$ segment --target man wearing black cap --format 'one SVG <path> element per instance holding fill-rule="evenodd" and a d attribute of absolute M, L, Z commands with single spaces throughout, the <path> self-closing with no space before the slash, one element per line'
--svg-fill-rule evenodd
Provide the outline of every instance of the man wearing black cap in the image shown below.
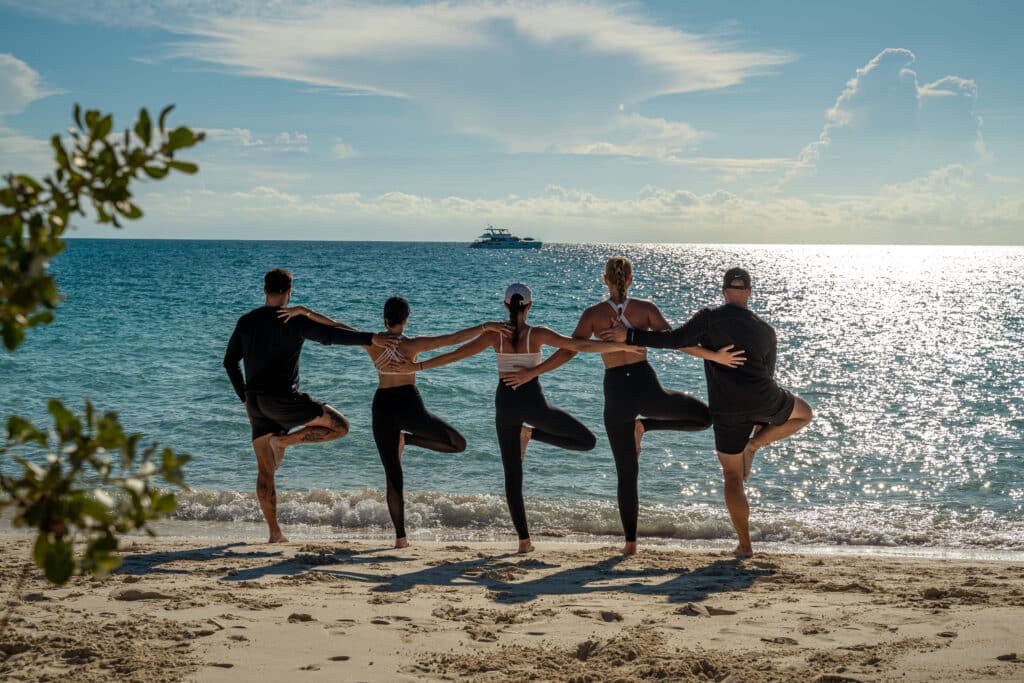
<path fill-rule="evenodd" d="M 753 555 L 748 526 L 749 506 L 742 483 L 748 478 L 755 452 L 764 446 L 789 436 L 809 424 L 813 416 L 810 406 L 796 395 L 779 387 L 774 380 L 777 349 L 775 330 L 747 307 L 752 290 L 750 274 L 742 268 L 731 268 L 725 273 L 722 292 L 726 303 L 718 308 L 701 310 L 682 326 L 671 331 L 659 332 L 614 328 L 601 335 L 606 340 L 623 341 L 644 347 L 673 349 L 698 345 L 713 351 L 731 344 L 745 352 L 747 360 L 741 367 L 730 367 L 705 361 L 704 365 L 717 454 L 723 470 L 726 503 L 740 541 L 735 553 L 740 559 Z"/>

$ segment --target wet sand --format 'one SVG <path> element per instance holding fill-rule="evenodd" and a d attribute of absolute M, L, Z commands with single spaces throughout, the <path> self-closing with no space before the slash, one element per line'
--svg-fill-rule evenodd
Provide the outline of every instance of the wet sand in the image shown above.
<path fill-rule="evenodd" d="M 614 546 L 539 542 L 537 551 L 526 556 L 511 554 L 507 543 L 421 543 L 400 551 L 373 541 L 296 542 L 280 546 L 236 540 L 128 539 L 124 544 L 125 564 L 108 580 L 77 578 L 61 589 L 49 587 L 34 569 L 15 593 L 31 545 L 26 535 L 0 534 L 0 600 L 13 608 L 10 626 L 0 638 L 0 680 L 309 681 L 481 680 L 486 681 L 789 681 L 899 680 L 903 681 L 1024 680 L 1024 566 L 1017 563 L 861 556 L 768 555 L 739 563 L 722 552 L 645 549 L 635 558 L 623 558 Z"/>

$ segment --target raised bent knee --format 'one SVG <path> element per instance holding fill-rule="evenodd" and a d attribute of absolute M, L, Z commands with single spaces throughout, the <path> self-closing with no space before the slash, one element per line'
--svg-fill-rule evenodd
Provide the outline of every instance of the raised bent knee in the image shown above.
<path fill-rule="evenodd" d="M 465 439 L 461 434 L 456 433 L 451 436 L 452 452 L 457 453 L 464 452 L 467 446 L 467 443 Z"/>
<path fill-rule="evenodd" d="M 585 437 L 581 439 L 581 450 L 588 451 L 593 450 L 596 446 L 597 441 L 596 437 L 593 433 L 588 431 Z"/>

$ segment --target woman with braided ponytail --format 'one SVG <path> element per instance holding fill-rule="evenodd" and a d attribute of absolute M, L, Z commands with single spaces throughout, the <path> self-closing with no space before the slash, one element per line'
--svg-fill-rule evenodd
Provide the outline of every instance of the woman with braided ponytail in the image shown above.
<path fill-rule="evenodd" d="M 602 354 L 606 370 L 604 380 L 604 423 L 615 461 L 618 479 L 617 496 L 625 537 L 624 554 L 636 554 L 639 507 L 638 484 L 640 445 L 644 432 L 655 430 L 699 431 L 710 427 L 711 419 L 707 405 L 688 394 L 664 389 L 646 358 L 646 349 L 639 355 L 613 351 Z M 584 310 L 573 336 L 578 339 L 589 339 L 616 325 L 645 330 L 665 331 L 672 328 L 653 301 L 629 298 L 628 292 L 633 280 L 632 262 L 627 258 L 617 255 L 607 261 L 603 278 L 610 294 L 609 298 Z M 533 381 L 542 374 L 560 367 L 575 355 L 573 349 L 561 349 L 538 366 L 503 376 L 505 383 L 514 388 Z M 741 366 L 746 357 L 729 346 L 715 352 L 698 347 L 679 349 L 691 355 L 732 367 Z"/>
<path fill-rule="evenodd" d="M 533 550 L 529 534 L 523 496 L 523 462 L 529 441 L 535 440 L 569 450 L 586 451 L 593 449 L 597 443 L 593 433 L 569 413 L 548 403 L 539 382 L 534 380 L 510 387 L 499 380 L 495 397 L 497 437 L 504 471 L 507 503 L 519 540 L 518 552 L 523 553 Z M 439 367 L 493 348 L 497 356 L 499 375 L 503 376 L 540 365 L 542 347 L 546 345 L 577 352 L 622 353 L 637 355 L 638 347 L 609 342 L 590 341 L 563 336 L 547 328 L 530 326 L 526 321 L 532 302 L 532 291 L 526 284 L 516 283 L 507 288 L 504 299 L 513 333 L 509 339 L 495 332 L 486 332 L 474 340 L 452 351 L 422 362 L 394 366 L 396 371 L 418 371 Z"/>

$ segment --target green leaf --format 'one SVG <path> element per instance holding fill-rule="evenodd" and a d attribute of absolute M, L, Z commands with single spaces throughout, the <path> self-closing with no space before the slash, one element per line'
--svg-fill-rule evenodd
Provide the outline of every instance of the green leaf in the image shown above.
<path fill-rule="evenodd" d="M 167 106 L 160 112 L 158 124 L 162 134 L 165 129 L 165 122 L 166 118 L 169 114 L 176 106 L 172 104 Z"/>
<path fill-rule="evenodd" d="M 70 161 L 68 157 L 59 135 L 54 135 L 51 139 L 51 146 L 53 147 L 55 154 L 55 160 L 58 166 L 63 169 L 70 169 Z"/>
<path fill-rule="evenodd" d="M 51 399 L 48 403 L 48 412 L 53 416 L 55 426 L 65 440 L 72 438 L 80 434 L 82 430 L 81 424 L 71 411 L 66 408 L 63 403 L 56 399 Z"/>
<path fill-rule="evenodd" d="M 9 321 L 4 321 L 2 335 L 5 348 L 10 351 L 14 351 L 24 340 L 25 334 L 23 327 Z"/>
<path fill-rule="evenodd" d="M 117 202 L 116 209 L 126 218 L 133 220 L 139 219 L 143 216 L 143 212 L 140 207 L 128 201 Z"/>
<path fill-rule="evenodd" d="M 46 551 L 43 568 L 48 581 L 58 585 L 63 585 L 70 579 L 74 572 L 74 562 L 71 543 L 63 540 L 49 545 Z"/>
<path fill-rule="evenodd" d="M 33 548 L 33 562 L 39 567 L 44 567 L 50 544 L 46 534 L 41 532 L 37 537 L 37 538 Z"/>
<path fill-rule="evenodd" d="M 47 439 L 46 434 L 29 421 L 21 417 L 12 415 L 8 418 L 7 425 L 7 438 L 9 443 L 14 444 L 36 443 L 45 448 L 47 445 Z"/>
<path fill-rule="evenodd" d="M 154 512 L 158 514 L 172 514 L 177 508 L 176 496 L 172 493 L 167 493 L 159 496 L 153 507 Z"/>
<path fill-rule="evenodd" d="M 111 114 L 100 118 L 92 130 L 93 137 L 98 140 L 104 140 L 108 136 L 112 129 L 113 121 Z"/>
<path fill-rule="evenodd" d="M 95 125 L 100 116 L 100 112 L 95 110 L 88 110 L 85 114 L 84 120 L 86 125 L 90 131 L 94 130 Z"/>
<path fill-rule="evenodd" d="M 178 161 L 170 161 L 167 166 L 181 172 L 188 174 L 194 174 L 200 169 L 196 164 L 188 162 Z"/>
<path fill-rule="evenodd" d="M 169 169 L 155 166 L 144 166 L 143 170 L 150 178 L 157 179 L 161 179 L 167 176 L 169 172 Z"/>
<path fill-rule="evenodd" d="M 43 324 L 50 324 L 54 319 L 54 312 L 49 310 L 45 310 L 38 313 L 34 314 L 28 318 L 28 327 L 34 327 Z"/>
<path fill-rule="evenodd" d="M 167 145 L 168 151 L 172 152 L 176 150 L 188 147 L 194 144 L 195 140 L 195 135 L 188 127 L 179 127 L 170 133 Z"/>
<path fill-rule="evenodd" d="M 81 109 L 80 105 L 76 102 L 73 109 L 73 117 L 75 122 L 80 129 L 82 128 Z"/>
<path fill-rule="evenodd" d="M 152 127 L 150 118 L 148 112 L 145 108 L 142 108 L 139 113 L 139 117 L 134 129 L 136 134 L 146 146 L 149 146 L 151 142 Z"/>
<path fill-rule="evenodd" d="M 42 185 L 32 177 L 27 175 L 19 175 L 15 177 L 15 181 L 20 185 L 30 188 L 35 193 L 40 193 L 43 189 Z"/>

